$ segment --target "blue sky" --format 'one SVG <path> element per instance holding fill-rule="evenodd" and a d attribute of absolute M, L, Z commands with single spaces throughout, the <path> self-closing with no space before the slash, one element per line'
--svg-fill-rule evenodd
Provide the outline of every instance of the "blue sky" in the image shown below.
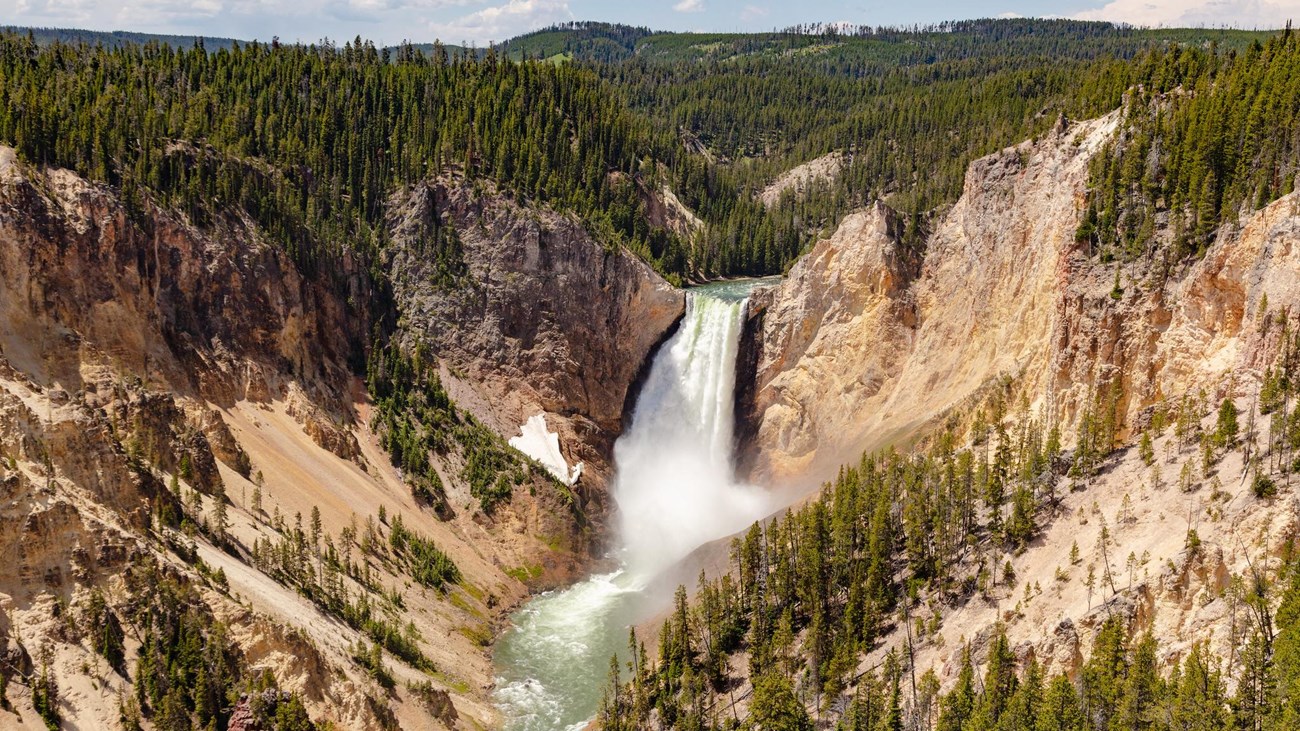
<path fill-rule="evenodd" d="M 1246 28 L 1280 27 L 1290 17 L 1300 18 L 1300 0 L 970 0 L 844 0 L 497 0 L 0 0 L 0 24 L 51 26 L 268 39 L 276 34 L 284 41 L 313 41 L 326 37 L 342 40 L 359 35 L 389 45 L 401 40 L 488 43 L 564 20 L 597 20 L 626 23 L 670 30 L 755 31 L 809 22 L 846 22 L 877 25 L 904 25 L 954 19 L 1019 15 L 1076 17 L 1157 26 L 1232 26 Z"/>

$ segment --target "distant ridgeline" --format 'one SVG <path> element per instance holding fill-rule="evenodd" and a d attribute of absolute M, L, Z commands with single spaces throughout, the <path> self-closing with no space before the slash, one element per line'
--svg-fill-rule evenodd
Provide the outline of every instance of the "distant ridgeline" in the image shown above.
<path fill-rule="evenodd" d="M 82 44 L 116 47 L 126 44 L 144 45 L 152 42 L 183 49 L 193 47 L 198 41 L 208 51 L 213 52 L 223 49 L 229 50 L 235 46 L 251 44 L 253 40 L 219 37 L 158 34 L 123 31 L 98 31 L 81 29 L 16 26 L 0 26 L 0 33 L 10 33 L 23 36 L 30 35 L 38 45 L 45 46 L 57 42 L 71 45 Z M 459 45 L 444 45 L 448 54 L 469 53 L 480 55 L 487 50 Z M 435 52 L 435 44 L 431 43 L 405 44 L 410 48 L 430 56 Z M 384 49 L 393 54 L 397 53 L 401 46 L 391 46 Z M 271 43 L 275 40 L 260 39 L 264 43 Z"/>
<path fill-rule="evenodd" d="M 203 47 L 211 51 L 231 48 L 242 41 L 230 38 L 155 34 L 123 31 L 97 31 L 78 29 L 6 26 L 0 26 L 0 33 L 12 33 L 18 35 L 30 35 L 39 46 L 47 46 L 53 43 L 100 45 L 107 47 L 117 47 L 128 44 L 142 45 L 152 42 L 168 45 L 177 48 L 191 47 L 200 42 Z"/>
<path fill-rule="evenodd" d="M 575 212 L 609 245 L 627 245 L 672 279 L 780 272 L 851 209 L 881 198 L 907 215 L 906 236 L 920 251 L 930 215 L 956 200 L 970 160 L 1050 129 L 1060 116 L 1085 119 L 1119 108 L 1129 88 L 1164 89 L 1223 67 L 1244 78 L 1273 61 L 1269 33 L 1228 30 L 1152 30 L 1073 21 L 985 20 L 900 29 L 816 25 L 758 34 L 680 34 L 599 23 L 557 25 L 486 49 L 425 44 L 379 49 L 363 41 L 296 46 L 201 39 L 136 34 L 39 29 L 6 35 L 0 43 L 0 138 L 34 161 L 62 165 L 123 188 L 129 198 L 146 192 L 185 209 L 200 224 L 236 201 L 309 270 L 347 245 L 369 257 L 383 246 L 382 205 L 394 187 L 451 169 L 492 180 L 515 197 Z M 785 170 L 836 150 L 846 162 L 768 207 L 756 195 Z M 647 208 L 665 183 L 705 224 L 698 234 L 672 233 L 647 224 Z M 1096 199 L 1096 222 L 1123 220 L 1140 231 L 1144 214 Z M 1227 177 L 1215 161 L 1214 216 Z M 1152 68 L 1192 64 L 1151 84 Z"/>

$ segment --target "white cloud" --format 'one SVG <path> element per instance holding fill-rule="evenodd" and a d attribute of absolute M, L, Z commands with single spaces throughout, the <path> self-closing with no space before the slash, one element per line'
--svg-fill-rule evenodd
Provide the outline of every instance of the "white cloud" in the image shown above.
<path fill-rule="evenodd" d="M 705 10 L 703 0 L 681 0 L 673 6 L 673 10 L 683 13 L 687 13 L 700 12 Z"/>
<path fill-rule="evenodd" d="M 742 21 L 749 22 L 760 20 L 768 16 L 770 11 L 766 8 L 750 4 L 745 6 L 740 13 L 740 17 Z"/>
<path fill-rule="evenodd" d="M 137 2 L 123 5 L 118 17 L 123 19 L 134 18 L 144 18 L 152 16 L 166 18 L 206 18 L 215 16 L 224 10 L 224 4 L 219 0 L 202 0 L 180 3 L 173 0 L 137 0 Z"/>
<path fill-rule="evenodd" d="M 1019 13 L 1012 11 L 1006 11 L 1008 12 L 999 13 L 996 17 L 1000 19 L 1014 19 L 1023 18 L 1024 16 Z"/>
<path fill-rule="evenodd" d="M 1102 7 L 1077 13 L 1074 17 L 1087 20 L 1102 20 L 1148 26 L 1228 26 L 1242 28 L 1281 28 L 1288 19 L 1300 18 L 1300 0 L 1111 0 Z"/>
<path fill-rule="evenodd" d="M 482 44 L 492 41 L 499 41 L 553 23 L 574 19 L 566 0 L 508 0 L 504 4 L 491 6 L 447 22 L 428 22 L 428 28 L 440 39 L 446 43 L 458 43 L 466 41 Z"/>
<path fill-rule="evenodd" d="M 16 18 L 12 20 L 7 19 L 5 23 L 38 25 L 42 23 L 28 21 L 27 18 L 39 19 L 47 25 L 56 25 L 60 23 L 85 23 L 94 16 L 95 4 L 87 0 L 18 0 L 14 9 Z"/>
<path fill-rule="evenodd" d="M 346 0 L 346 4 L 353 9 L 375 11 L 402 10 L 416 9 L 423 10 L 434 10 L 444 8 L 482 4 L 485 0 Z"/>
<path fill-rule="evenodd" d="M 0 9 L 8 4 L 12 12 L 1 14 L 4 24 L 85 28 L 97 30 L 130 30 L 187 36 L 196 34 L 266 40 L 278 34 L 285 42 L 314 42 L 325 37 L 344 40 L 358 34 L 380 44 L 392 44 L 407 39 L 417 42 L 432 41 L 436 36 L 446 43 L 473 42 L 482 46 L 491 40 L 502 40 L 552 23 L 574 19 L 567 0 L 0 0 Z"/>

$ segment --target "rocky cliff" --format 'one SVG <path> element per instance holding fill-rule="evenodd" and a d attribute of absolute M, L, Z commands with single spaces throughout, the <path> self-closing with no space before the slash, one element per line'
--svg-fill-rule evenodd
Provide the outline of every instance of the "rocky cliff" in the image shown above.
<path fill-rule="evenodd" d="M 600 486 L 609 476 L 610 454 L 637 376 L 651 352 L 684 312 L 685 296 L 628 251 L 603 247 L 575 219 L 543 208 L 522 206 L 488 186 L 444 178 L 399 193 L 390 204 L 390 227 L 394 233 L 390 264 L 403 337 L 427 341 L 441 360 L 455 399 L 506 436 L 515 434 L 530 417 L 543 412 L 549 428 L 558 434 L 567 461 L 586 463 L 585 483 Z M 428 253 L 439 235 L 448 244 L 458 275 L 440 276 Z"/>
<path fill-rule="evenodd" d="M 0 726 L 44 727 L 35 709 L 33 672 L 46 669 L 58 687 L 57 711 L 69 727 L 101 728 L 140 710 L 121 700 L 132 697 L 143 620 L 160 584 L 186 597 L 194 621 L 229 640 L 243 674 L 273 672 L 279 689 L 301 700 L 311 718 L 345 728 L 492 726 L 490 640 L 506 612 L 536 587 L 564 581 L 587 562 L 563 536 L 580 529 L 551 481 L 533 473 L 489 519 L 471 508 L 446 521 L 417 499 L 371 428 L 373 408 L 360 379 L 376 307 L 384 306 L 358 261 L 344 252 L 328 272 L 307 273 L 239 211 L 227 211 L 203 226 L 148 198 L 128 204 L 115 190 L 64 171 L 31 167 L 0 147 L 0 553 L 0 672 L 11 678 Z M 459 406 L 510 437 L 531 413 L 545 411 L 572 457 L 600 464 L 621 424 L 623 403 L 647 354 L 680 314 L 683 297 L 628 254 L 604 249 L 570 219 L 457 186 L 430 184 L 397 199 L 390 219 L 397 317 L 387 321 L 400 340 L 432 346 Z M 127 627 L 123 670 L 105 663 L 92 630 L 103 619 Z M 448 222 L 459 253 L 432 265 L 417 250 L 435 218 Z M 449 493 L 468 499 L 458 455 L 431 455 Z M 455 565 L 455 574 L 430 575 L 431 549 Z M 259 704 L 246 696 L 237 707 L 242 724 Z"/>
<path fill-rule="evenodd" d="M 1230 664 L 1246 643 L 1242 585 L 1280 580 L 1300 516 L 1294 499 L 1270 495 L 1291 486 L 1285 447 L 1278 458 L 1277 435 L 1289 417 L 1260 408 L 1262 382 L 1285 352 L 1300 309 L 1300 196 L 1292 193 L 1223 227 L 1203 257 L 1178 263 L 1154 256 L 1121 264 L 1103 261 L 1075 236 L 1085 203 L 1089 164 L 1117 129 L 1118 115 L 1058 128 L 1050 135 L 980 159 L 969 168 L 962 199 L 934 223 L 920 266 L 910 260 L 893 213 L 881 204 L 856 212 L 798 262 L 779 286 L 756 292 L 750 301 L 742 367 L 753 374 L 752 384 L 738 393 L 744 466 L 755 479 L 812 486 L 867 449 L 910 445 L 948 427 L 958 444 L 978 443 L 994 402 L 1005 425 L 1059 425 L 1068 452 L 1086 416 L 1113 409 L 1119 447 L 1098 471 L 1065 472 L 1066 460 L 1036 477 L 1052 494 L 1039 508 L 1040 532 L 1021 548 L 980 542 L 951 568 L 971 581 L 952 596 L 923 594 L 856 669 L 879 668 L 891 652 L 907 658 L 915 675 L 934 669 L 944 689 L 955 684 L 967 648 L 977 665 L 987 661 L 993 636 L 1004 630 L 1021 666 L 1035 658 L 1046 672 L 1063 672 L 1076 681 L 1104 620 L 1118 615 L 1133 632 L 1151 631 L 1160 641 L 1159 664 L 1169 668 L 1199 644 Z M 1177 411 L 1190 415 L 1187 433 L 1214 433 L 1216 406 L 1226 399 L 1234 401 L 1247 436 L 1219 462 L 1167 426 Z M 1003 578 L 977 582 L 983 561 L 1000 568 Z M 1150 429 L 1142 449 L 1136 433 L 1151 424 L 1158 410 L 1166 426 Z"/>
<path fill-rule="evenodd" d="M 152 206 L 135 214 L 108 190 L 62 170 L 36 171 L 18 164 L 11 148 L 0 148 L 0 184 L 4 184 L 3 247 L 0 251 L 0 341 L 8 361 L 17 368 L 76 392 L 98 373 L 136 374 L 149 384 L 225 406 L 248 397 L 256 400 L 284 394 L 291 381 L 309 390 L 310 399 L 336 408 L 350 376 L 345 362 L 364 345 L 367 295 L 356 260 L 343 255 L 338 277 L 345 291 L 331 292 L 323 283 L 303 276 L 283 251 L 265 241 L 252 223 L 232 211 L 201 232 L 180 217 Z"/>
<path fill-rule="evenodd" d="M 898 220 L 889 208 L 879 205 L 846 216 L 833 236 L 818 242 L 778 286 L 756 290 L 749 300 L 739 368 L 754 368 L 754 378 L 738 378 L 739 438 L 743 446 L 742 469 L 752 467 L 767 475 L 779 463 L 781 475 L 803 474 L 810 466 L 822 441 L 843 429 L 862 403 L 877 397 L 901 365 L 915 325 L 913 299 L 909 292 L 916 266 L 901 248 Z M 838 404 L 802 402 L 815 392 Z M 848 361 L 862 365 L 861 372 L 840 371 Z"/>
<path fill-rule="evenodd" d="M 1290 195 L 1224 229 L 1206 256 L 1192 265 L 1167 269 L 1158 262 L 1140 261 L 1125 267 L 1116 288 L 1115 265 L 1102 263 L 1074 239 L 1086 193 L 1089 162 L 1117 127 L 1117 113 L 1098 120 L 1058 128 L 1050 135 L 978 160 L 969 169 L 962 198 L 934 225 L 919 272 L 908 270 L 889 211 L 879 206 L 852 215 L 798 263 L 779 287 L 754 295 L 747 337 L 754 367 L 753 392 L 742 405 L 743 426 L 751 436 L 743 450 L 754 475 L 776 480 L 823 475 L 867 448 L 907 442 L 935 420 L 1000 385 L 1046 422 L 1060 424 L 1068 440 L 1078 419 L 1104 391 L 1116 399 L 1122 428 L 1131 428 L 1150 404 L 1204 388 L 1221 397 L 1241 378 L 1258 378 L 1278 336 L 1255 321 L 1266 295 L 1269 318 L 1300 305 L 1300 259 L 1295 252 L 1296 198 Z"/>

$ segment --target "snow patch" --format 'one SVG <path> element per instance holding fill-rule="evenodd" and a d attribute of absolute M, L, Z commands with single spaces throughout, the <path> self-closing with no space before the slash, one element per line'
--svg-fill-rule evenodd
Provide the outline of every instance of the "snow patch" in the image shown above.
<path fill-rule="evenodd" d="M 582 474 L 584 465 L 580 462 L 570 468 L 560 450 L 558 435 L 547 428 L 544 414 L 540 412 L 530 418 L 520 429 L 520 435 L 508 439 L 510 445 L 538 462 L 559 480 L 567 485 L 574 485 Z"/>

